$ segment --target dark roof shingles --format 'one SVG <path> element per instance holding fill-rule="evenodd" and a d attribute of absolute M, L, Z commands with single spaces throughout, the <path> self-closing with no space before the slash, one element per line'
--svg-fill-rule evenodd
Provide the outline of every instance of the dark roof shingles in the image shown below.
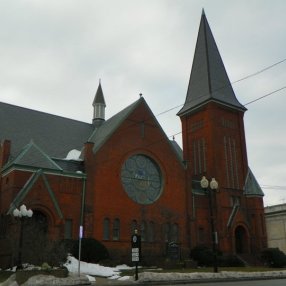
<path fill-rule="evenodd" d="M 16 106 L 0 102 L 0 142 L 6 139 L 11 141 L 11 154 L 14 158 L 22 149 L 26 145 L 32 140 L 50 157 L 65 158 L 68 152 L 73 149 L 81 150 L 84 144 L 88 139 L 94 129 L 94 125 L 62 117 L 21 107 Z"/>

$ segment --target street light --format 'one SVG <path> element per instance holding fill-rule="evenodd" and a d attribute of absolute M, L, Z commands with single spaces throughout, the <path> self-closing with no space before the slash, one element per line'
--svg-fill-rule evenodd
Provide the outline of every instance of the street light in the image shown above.
<path fill-rule="evenodd" d="M 205 178 L 207 177 L 203 176 L 200 183 L 202 188 L 204 189 L 206 194 L 208 194 L 209 202 L 210 219 L 212 238 L 212 247 L 214 260 L 213 264 L 214 272 L 218 272 L 217 254 L 217 250 L 218 240 L 217 232 L 215 229 L 214 217 L 213 212 L 212 192 L 213 191 L 217 191 L 218 187 L 218 182 L 214 179 L 216 178 L 212 178 L 210 184 L 209 181 Z M 210 187 L 210 189 L 207 188 Z"/>
<path fill-rule="evenodd" d="M 26 207 L 24 204 L 20 206 L 20 210 L 16 208 L 13 211 L 13 215 L 14 217 L 18 217 L 20 220 L 20 230 L 19 245 L 18 258 L 17 269 L 21 269 L 22 267 L 22 255 L 23 237 L 23 226 L 24 228 L 23 220 L 27 217 L 31 218 L 33 214 L 33 212 L 30 208 L 28 211 Z"/>

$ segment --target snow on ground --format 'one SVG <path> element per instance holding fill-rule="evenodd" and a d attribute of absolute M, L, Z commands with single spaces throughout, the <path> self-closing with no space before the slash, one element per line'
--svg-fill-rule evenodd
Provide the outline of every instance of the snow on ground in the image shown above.
<path fill-rule="evenodd" d="M 286 270 L 281 270 L 279 271 L 255 272 L 244 272 L 222 271 L 218 273 L 209 272 L 207 273 L 202 272 L 186 273 L 181 273 L 177 272 L 173 273 L 161 273 L 147 272 L 139 271 L 139 281 L 142 282 L 154 281 L 171 280 L 188 280 L 211 279 L 217 279 L 246 278 L 251 278 L 282 277 L 286 278 Z M 117 279 L 123 281 L 129 280 L 133 280 L 133 277 L 128 276 L 120 277 L 120 270 L 130 269 L 134 269 L 126 265 L 122 265 L 115 267 L 106 267 L 91 263 L 81 262 L 80 265 L 80 272 L 85 275 L 86 273 L 91 282 L 95 278 L 88 275 L 105 277 L 109 279 Z M 71 256 L 69 256 L 66 264 L 65 265 L 69 271 L 74 273 L 78 273 L 78 260 Z"/>
<path fill-rule="evenodd" d="M 152 269 L 146 270 L 139 269 L 139 282 L 181 280 L 196 280 L 203 279 L 207 280 L 212 279 L 255 279 L 272 278 L 270 277 L 279 278 L 286 278 L 286 270 L 267 271 L 261 272 L 245 272 L 223 271 L 218 272 L 220 273 L 207 272 L 179 273 L 181 272 L 163 273 L 150 272 Z M 106 267 L 96 264 L 88 263 L 80 261 L 80 274 L 86 276 L 90 282 L 95 282 L 96 280 L 95 276 L 104 277 L 110 279 L 122 281 L 129 281 L 130 283 L 134 281 L 134 277 L 128 276 L 120 277 L 120 271 L 134 269 L 134 267 L 130 267 L 126 265 L 122 265 L 115 267 Z M 72 256 L 68 256 L 67 262 L 63 265 L 73 274 L 78 274 L 78 260 Z M 35 269 L 35 266 L 30 266 L 26 265 L 24 270 Z"/>
<path fill-rule="evenodd" d="M 81 261 L 80 264 L 80 273 L 96 276 L 107 277 L 110 279 L 116 279 L 125 280 L 130 278 L 125 278 L 120 276 L 120 271 L 123 270 L 127 269 L 131 269 L 133 268 L 126 265 L 121 265 L 114 267 L 108 267 L 102 266 L 98 264 L 94 264 Z M 67 262 L 64 265 L 70 272 L 74 273 L 78 273 L 78 260 L 72 256 L 68 256 Z"/>

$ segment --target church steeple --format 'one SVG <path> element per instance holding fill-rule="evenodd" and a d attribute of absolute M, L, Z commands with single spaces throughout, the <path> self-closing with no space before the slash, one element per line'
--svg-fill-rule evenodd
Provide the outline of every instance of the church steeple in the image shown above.
<path fill-rule="evenodd" d="M 93 118 L 93 124 L 97 127 L 99 127 L 105 120 L 105 108 L 106 106 L 102 89 L 100 80 L 99 83 L 99 84 L 92 106 L 93 104 L 94 109 Z"/>
<path fill-rule="evenodd" d="M 221 104 L 243 111 L 247 110 L 236 98 L 226 71 L 221 57 L 203 9 L 202 13 L 198 35 L 192 67 L 185 104 L 183 107 L 178 113 L 179 116 L 183 116 L 188 113 L 210 101 L 214 101 Z"/>

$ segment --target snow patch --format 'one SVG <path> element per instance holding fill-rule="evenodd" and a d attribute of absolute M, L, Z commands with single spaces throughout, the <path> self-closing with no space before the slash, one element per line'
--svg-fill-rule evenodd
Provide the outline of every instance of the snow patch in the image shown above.
<path fill-rule="evenodd" d="M 82 159 L 80 159 L 81 151 L 74 149 L 70 151 L 69 152 L 66 157 L 65 159 L 67 160 L 71 160 L 82 161 Z"/>
<path fill-rule="evenodd" d="M 121 265 L 116 267 L 115 268 L 102 266 L 98 264 L 94 264 L 81 261 L 80 264 L 80 272 L 89 275 L 104 277 L 107 277 L 111 279 L 118 279 L 120 276 L 120 270 L 129 269 L 131 268 L 125 265 Z M 67 261 L 64 265 L 70 272 L 74 273 L 78 273 L 78 261 L 75 257 L 69 256 L 68 257 Z"/>

